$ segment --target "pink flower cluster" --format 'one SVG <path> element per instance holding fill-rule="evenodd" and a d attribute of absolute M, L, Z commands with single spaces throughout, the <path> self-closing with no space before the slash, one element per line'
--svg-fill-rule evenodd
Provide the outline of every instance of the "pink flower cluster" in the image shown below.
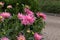
<path fill-rule="evenodd" d="M 41 40 L 42 39 L 42 35 L 41 35 L 37 33 L 34 34 L 34 39 L 37 40 Z"/>
<path fill-rule="evenodd" d="M 37 12 L 36 16 L 37 14 L 37 17 L 42 17 L 45 21 L 46 19 L 46 15 L 45 14 L 41 12 Z"/>
<path fill-rule="evenodd" d="M 18 13 L 18 19 L 20 19 L 22 24 L 25 25 L 32 25 L 34 22 L 36 18 L 35 17 L 33 14 L 33 12 L 28 9 L 24 9 L 26 13 L 26 15 L 21 14 L 23 13 Z"/>

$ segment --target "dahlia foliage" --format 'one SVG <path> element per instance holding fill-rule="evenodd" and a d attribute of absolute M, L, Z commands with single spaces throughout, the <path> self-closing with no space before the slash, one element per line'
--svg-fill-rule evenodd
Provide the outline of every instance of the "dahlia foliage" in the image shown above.
<path fill-rule="evenodd" d="M 29 1 L 24 1 L 24 0 L 22 1 L 22 0 L 19 1 L 18 0 L 16 1 L 16 0 L 11 0 L 10 2 L 9 0 L 2 0 L 2 1 L 0 1 L 0 40 L 41 40 L 42 38 L 41 32 L 45 25 L 46 15 L 45 14 L 39 11 L 39 6 L 38 3 L 35 2 L 39 2 L 34 0 L 34 1 L 30 1 L 30 0 Z M 33 3 L 36 7 L 33 6 L 31 3 Z M 34 4 L 34 2 L 37 4 Z M 28 4 L 28 3 L 30 3 Z M 24 2 L 23 1 L 24 1 Z M 27 3 L 26 2 L 27 2 Z"/>

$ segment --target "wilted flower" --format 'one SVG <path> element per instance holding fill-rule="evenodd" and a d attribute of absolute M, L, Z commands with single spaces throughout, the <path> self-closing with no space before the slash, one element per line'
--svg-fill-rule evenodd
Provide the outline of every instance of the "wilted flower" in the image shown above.
<path fill-rule="evenodd" d="M 22 35 L 19 35 L 19 37 L 17 37 L 17 40 L 26 40 L 24 35 L 20 34 Z"/>
<path fill-rule="evenodd" d="M 6 37 L 2 37 L 1 40 L 10 40 Z"/>
<path fill-rule="evenodd" d="M 25 5 L 25 8 L 29 9 L 31 8 L 27 5 Z"/>
<path fill-rule="evenodd" d="M 0 18 L 0 22 L 4 21 L 4 19 L 1 15 Z"/>
<path fill-rule="evenodd" d="M 7 8 L 12 8 L 12 5 L 8 5 Z"/>
<path fill-rule="evenodd" d="M 2 2 L 0 2 L 0 5 L 3 6 L 4 6 L 4 3 Z"/>
<path fill-rule="evenodd" d="M 37 15 L 37 17 L 42 17 L 45 21 L 46 19 L 46 15 L 45 14 L 41 12 L 42 13 L 38 12 Z"/>
<path fill-rule="evenodd" d="M 42 39 L 42 35 L 37 34 L 39 33 L 34 33 L 34 39 L 37 40 L 41 40 Z"/>
<path fill-rule="evenodd" d="M 2 17 L 6 18 L 10 18 L 11 16 L 12 15 L 8 12 L 4 12 L 0 14 Z"/>
<path fill-rule="evenodd" d="M 27 33 L 30 33 L 32 31 L 29 29 L 28 28 Z"/>

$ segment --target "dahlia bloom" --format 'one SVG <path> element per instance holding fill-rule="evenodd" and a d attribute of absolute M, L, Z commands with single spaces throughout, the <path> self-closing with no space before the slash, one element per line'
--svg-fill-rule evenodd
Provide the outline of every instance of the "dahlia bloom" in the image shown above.
<path fill-rule="evenodd" d="M 26 40 L 24 35 L 19 35 L 19 37 L 17 37 L 17 40 Z"/>
<path fill-rule="evenodd" d="M 26 14 L 27 15 L 32 16 L 30 17 L 34 17 L 34 12 L 33 12 L 30 10 L 26 8 L 25 7 L 24 11 Z"/>
<path fill-rule="evenodd" d="M 26 14 L 30 14 L 33 15 L 34 13 L 30 10 L 26 8 L 25 7 L 24 11 Z"/>
<path fill-rule="evenodd" d="M 22 21 L 20 22 L 24 25 L 30 25 L 34 23 L 35 19 L 36 18 L 29 15 L 25 15 L 18 13 L 18 19 Z"/>
<path fill-rule="evenodd" d="M 4 12 L 0 14 L 2 17 L 6 18 L 10 18 L 11 16 L 11 14 L 7 12 Z"/>
<path fill-rule="evenodd" d="M 37 12 L 37 15 L 36 13 L 37 17 L 42 17 L 45 21 L 46 19 L 46 15 L 43 13 Z"/>
<path fill-rule="evenodd" d="M 0 5 L 3 6 L 4 6 L 4 3 L 2 2 L 0 2 Z"/>
<path fill-rule="evenodd" d="M 24 16 L 26 16 L 21 13 L 18 13 L 18 17 L 17 15 L 18 19 L 20 19 L 20 20 L 24 19 Z"/>
<path fill-rule="evenodd" d="M 12 5 L 8 5 L 7 8 L 12 8 Z"/>
<path fill-rule="evenodd" d="M 10 40 L 6 37 L 2 37 L 1 40 Z"/>
<path fill-rule="evenodd" d="M 32 25 L 34 23 L 35 19 L 35 17 L 32 17 L 28 15 L 27 14 L 21 22 L 22 24 L 27 25 Z"/>
<path fill-rule="evenodd" d="M 41 40 L 42 39 L 42 35 L 37 34 L 39 33 L 34 33 L 34 39 L 37 40 Z"/>

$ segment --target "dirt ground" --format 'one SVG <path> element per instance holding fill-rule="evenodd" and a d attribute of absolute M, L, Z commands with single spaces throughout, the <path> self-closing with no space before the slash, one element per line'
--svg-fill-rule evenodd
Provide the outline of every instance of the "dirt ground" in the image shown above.
<path fill-rule="evenodd" d="M 47 16 L 46 25 L 45 29 L 43 29 L 43 35 L 44 39 L 42 40 L 60 40 L 60 17 L 52 16 Z"/>

